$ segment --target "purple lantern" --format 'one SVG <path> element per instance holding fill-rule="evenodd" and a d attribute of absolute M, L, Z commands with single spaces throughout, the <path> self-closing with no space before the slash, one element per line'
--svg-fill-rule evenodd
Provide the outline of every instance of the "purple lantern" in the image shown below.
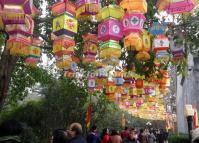
<path fill-rule="evenodd" d="M 119 41 L 123 36 L 121 23 L 118 21 L 114 19 L 109 19 L 107 20 L 102 23 L 98 25 L 98 39 L 102 41 L 106 41 L 111 40 Z"/>
<path fill-rule="evenodd" d="M 131 33 L 132 32 L 140 33 L 143 28 L 144 23 L 146 18 L 145 18 L 144 14 L 140 13 L 128 13 L 123 17 L 122 21 L 123 25 L 123 31 L 124 35 L 127 35 Z"/>

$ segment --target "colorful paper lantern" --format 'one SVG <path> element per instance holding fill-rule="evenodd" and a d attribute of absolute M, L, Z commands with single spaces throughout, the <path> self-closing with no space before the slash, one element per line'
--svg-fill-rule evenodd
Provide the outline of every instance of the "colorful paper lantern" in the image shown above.
<path fill-rule="evenodd" d="M 170 45 L 169 39 L 164 35 L 159 35 L 155 37 L 153 44 L 153 51 L 156 52 L 160 51 L 164 51 L 168 49 Z"/>
<path fill-rule="evenodd" d="M 119 41 L 123 36 L 121 23 L 117 20 L 113 19 L 108 19 L 106 20 L 100 24 L 98 26 L 98 39 L 102 41 L 112 40 Z"/>
<path fill-rule="evenodd" d="M 63 14 L 53 19 L 53 32 L 56 36 L 60 36 L 64 35 L 66 36 L 73 37 L 77 32 L 77 20 L 72 16 L 66 13 Z"/>
<path fill-rule="evenodd" d="M 132 33 L 130 34 L 124 38 L 124 47 L 128 50 L 133 50 L 140 51 L 142 48 L 142 40 L 139 34 L 135 33 Z"/>
<path fill-rule="evenodd" d="M 97 16 L 98 21 L 104 20 L 105 19 L 110 18 L 121 19 L 119 18 L 123 17 L 124 13 L 124 10 L 120 7 L 116 5 L 110 5 L 108 6 L 107 6 L 101 9 L 100 10 L 99 14 Z"/>
<path fill-rule="evenodd" d="M 11 35 L 14 34 L 21 34 L 27 36 L 31 36 L 33 33 L 34 26 L 34 22 L 31 16 L 30 15 L 26 15 L 25 18 L 25 24 L 14 24 L 6 25 L 5 28 L 6 32 Z"/>
<path fill-rule="evenodd" d="M 149 53 L 144 51 L 142 51 L 138 52 L 138 54 L 136 55 L 136 59 L 140 61 L 147 61 L 151 58 L 150 57 Z"/>
<path fill-rule="evenodd" d="M 119 71 L 116 70 L 114 74 L 115 80 L 115 85 L 118 86 L 122 86 L 124 82 L 123 76 L 123 72 Z"/>
<path fill-rule="evenodd" d="M 111 95 L 115 93 L 116 85 L 115 87 L 114 82 L 108 81 L 106 87 L 106 95 Z"/>
<path fill-rule="evenodd" d="M 179 48 L 175 47 L 172 47 L 171 51 L 173 56 L 173 61 L 177 61 L 182 60 L 185 56 L 184 48 L 183 47 Z"/>
<path fill-rule="evenodd" d="M 170 0 L 172 1 L 168 4 L 170 5 L 167 5 L 165 9 L 167 12 L 167 13 L 172 14 L 182 13 L 186 12 L 190 12 L 194 7 L 194 2 L 193 4 L 192 0 Z"/>
<path fill-rule="evenodd" d="M 132 32 L 140 33 L 141 32 L 145 21 L 145 17 L 144 14 L 136 12 L 132 13 L 126 13 L 122 20 L 123 26 L 123 31 L 124 35 L 128 35 L 129 34 Z"/>
<path fill-rule="evenodd" d="M 76 15 L 76 8 L 75 4 L 74 4 L 68 0 L 63 0 L 65 1 L 58 2 L 54 4 L 51 8 L 52 12 L 53 15 L 56 16 L 64 14 L 66 11 L 69 15 L 70 14 L 74 16 Z"/>
<path fill-rule="evenodd" d="M 149 50 L 150 52 L 151 46 L 151 38 L 148 32 L 144 30 L 142 33 L 142 40 L 143 44 L 142 51 L 148 52 Z"/>
<path fill-rule="evenodd" d="M 76 3 L 76 8 L 77 6 L 76 13 L 76 17 L 78 18 L 85 15 L 94 15 L 98 13 L 100 8 L 99 0 L 78 0 Z"/>
<path fill-rule="evenodd" d="M 39 61 L 40 59 L 41 51 L 40 47 L 34 46 L 33 45 L 29 47 L 28 50 L 28 55 L 25 60 L 25 62 L 27 65 L 35 67 Z"/>
<path fill-rule="evenodd" d="M 167 27 L 166 24 L 162 23 L 164 24 L 158 22 L 154 22 L 151 27 L 150 29 L 150 33 L 153 35 L 160 35 L 164 34 Z"/>
<path fill-rule="evenodd" d="M 28 53 L 28 48 L 31 44 L 31 39 L 29 38 L 24 38 L 23 36 L 19 35 L 12 35 L 14 36 L 10 36 L 9 39 L 8 41 L 7 39 L 7 44 L 6 49 L 7 47 L 10 51 L 10 54 L 16 56 L 26 56 Z"/>
<path fill-rule="evenodd" d="M 121 55 L 121 47 L 118 42 L 114 41 L 109 41 L 102 43 L 100 46 L 100 56 L 103 60 L 104 59 L 119 58 Z"/>
<path fill-rule="evenodd" d="M 120 3 L 120 5 L 124 10 L 128 12 L 128 13 L 138 11 L 136 12 L 146 13 L 147 11 L 147 4 L 146 0 L 122 0 Z"/>
<path fill-rule="evenodd" d="M 54 52 L 59 51 L 63 49 L 67 49 L 69 47 L 74 47 L 75 45 L 75 41 L 74 40 L 69 38 L 65 36 L 61 37 L 60 37 L 54 40 L 53 43 L 53 50 Z"/>
<path fill-rule="evenodd" d="M 138 78 L 137 80 L 136 78 L 135 84 L 136 88 L 138 88 L 139 89 L 144 87 L 144 80 L 140 78 Z"/>
<path fill-rule="evenodd" d="M 84 52 L 83 50 L 84 55 L 83 62 L 87 63 L 91 63 L 95 62 L 95 58 L 97 54 L 98 46 L 98 42 L 97 35 L 93 34 L 89 34 L 91 33 L 84 35 L 83 34 L 84 46 Z"/>
<path fill-rule="evenodd" d="M 95 88 L 96 87 L 95 76 L 92 72 L 90 75 L 89 73 L 88 80 L 88 87 L 90 90 Z"/>

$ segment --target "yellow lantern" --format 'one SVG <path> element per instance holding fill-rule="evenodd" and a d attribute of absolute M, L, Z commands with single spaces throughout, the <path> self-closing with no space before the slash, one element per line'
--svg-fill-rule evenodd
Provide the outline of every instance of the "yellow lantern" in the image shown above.
<path fill-rule="evenodd" d="M 53 19 L 53 33 L 57 36 L 68 35 L 66 36 L 73 37 L 77 32 L 77 20 L 72 16 L 66 13 L 63 14 Z"/>
<path fill-rule="evenodd" d="M 116 87 L 114 84 L 114 82 L 112 82 L 108 81 L 106 87 L 106 95 L 113 95 L 115 93 Z"/>
<path fill-rule="evenodd" d="M 171 0 L 158 0 L 157 4 L 156 2 L 156 6 L 158 9 L 158 11 L 162 11 L 163 10 L 169 5 Z"/>
<path fill-rule="evenodd" d="M 124 13 L 124 10 L 120 7 L 116 5 L 111 5 L 107 6 L 101 9 L 98 15 L 97 14 L 97 19 L 98 21 L 102 21 L 103 20 L 111 17 L 117 19 L 121 19 L 119 18 L 123 17 Z"/>
<path fill-rule="evenodd" d="M 150 58 L 150 56 L 148 52 L 144 51 L 140 51 L 136 56 L 136 59 L 142 61 L 148 61 Z"/>
<path fill-rule="evenodd" d="M 145 13 L 147 12 L 147 4 L 146 0 L 122 0 L 120 4 L 121 7 L 129 13 L 132 12 L 136 12 L 134 11 L 138 12 Z"/>
<path fill-rule="evenodd" d="M 136 33 L 132 33 L 130 34 L 124 38 L 124 47 L 128 50 L 133 50 L 140 51 L 142 48 L 142 40 L 140 36 L 138 36 L 140 35 Z"/>
<path fill-rule="evenodd" d="M 102 43 L 102 45 L 100 47 L 100 56 L 103 60 L 104 59 L 119 58 L 121 55 L 121 47 L 119 43 L 115 41 L 111 41 L 110 39 L 110 41 Z"/>
<path fill-rule="evenodd" d="M 142 38 L 143 46 L 142 50 L 147 52 L 150 51 L 151 45 L 151 41 L 149 31 L 148 33 L 145 29 L 142 34 Z"/>

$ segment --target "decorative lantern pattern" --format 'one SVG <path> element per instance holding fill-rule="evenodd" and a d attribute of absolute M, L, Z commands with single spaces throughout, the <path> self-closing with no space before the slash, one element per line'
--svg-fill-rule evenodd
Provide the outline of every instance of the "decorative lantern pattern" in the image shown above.
<path fill-rule="evenodd" d="M 96 15 L 99 11 L 100 7 L 99 0 L 77 0 L 76 5 L 77 9 L 76 7 L 76 16 L 77 18 L 81 18 L 83 16 Z"/>
<path fill-rule="evenodd" d="M 124 16 L 122 21 L 123 25 L 123 31 L 124 35 L 127 35 L 133 32 L 139 33 L 141 32 L 145 21 L 145 17 L 144 14 L 136 12 L 132 13 L 128 13 Z"/>
<path fill-rule="evenodd" d="M 95 74 L 91 73 L 90 75 L 89 73 L 88 80 L 88 86 L 89 90 L 94 90 L 95 86 L 96 88 L 95 78 Z"/>
<path fill-rule="evenodd" d="M 98 25 L 98 39 L 102 41 L 112 40 L 119 41 L 123 36 L 121 23 L 117 20 L 113 19 L 109 19 L 107 20 L 102 23 Z"/>
<path fill-rule="evenodd" d="M 67 35 L 68 36 L 72 38 L 77 32 L 77 20 L 72 16 L 66 13 L 63 14 L 53 19 L 53 33 L 57 36 Z"/>
<path fill-rule="evenodd" d="M 95 58 L 97 54 L 98 46 L 98 42 L 97 35 L 93 34 L 89 34 L 91 33 L 84 35 L 83 34 L 84 46 L 84 52 L 83 50 L 84 55 L 83 62 L 87 63 L 91 63 L 95 62 Z"/>
<path fill-rule="evenodd" d="M 142 40 L 138 33 L 132 33 L 130 34 L 124 38 L 124 47 L 128 50 L 137 50 L 138 51 L 142 49 Z"/>
<path fill-rule="evenodd" d="M 121 7 L 129 13 L 136 11 L 138 11 L 142 13 L 146 13 L 147 11 L 147 5 L 146 0 L 122 0 L 120 4 Z"/>
<path fill-rule="evenodd" d="M 156 38 L 154 39 L 153 48 L 154 53 L 155 52 L 164 51 L 168 49 L 169 48 L 169 44 L 170 44 L 169 40 L 166 36 L 162 35 L 160 35 L 156 36 Z"/>
<path fill-rule="evenodd" d="M 194 7 L 194 2 L 193 4 L 192 0 L 170 0 L 172 1 L 168 4 L 170 5 L 167 5 L 165 9 L 167 12 L 167 13 L 172 14 L 182 13 L 186 12 L 190 12 Z"/>
<path fill-rule="evenodd" d="M 104 59 L 119 58 L 121 55 L 121 47 L 118 42 L 112 41 L 108 41 L 103 43 L 100 45 L 100 56 L 103 60 Z"/>
<path fill-rule="evenodd" d="M 75 45 L 74 36 L 77 32 L 77 21 L 75 17 L 75 9 L 76 9 L 75 5 L 67 0 L 63 0 L 65 1 L 55 3 L 51 8 L 53 15 L 56 16 L 53 20 L 53 35 L 54 33 L 53 41 L 54 39 L 53 46 L 53 53 L 55 54 L 56 64 L 58 68 L 63 69 L 65 70 L 64 76 L 70 77 L 74 76 L 75 71 L 77 67 L 77 62 L 78 62 L 77 58 L 74 57 L 74 49 Z"/>
<path fill-rule="evenodd" d="M 75 4 L 74 4 L 68 0 L 64 0 L 63 2 L 58 2 L 54 4 L 51 8 L 52 12 L 53 15 L 56 16 L 63 14 L 66 12 L 69 14 L 73 15 L 74 17 L 76 14 L 76 8 Z"/>
<path fill-rule="evenodd" d="M 122 86 L 124 82 L 123 75 L 124 74 L 120 71 L 118 71 L 116 70 L 114 74 L 115 80 L 115 85 L 118 86 Z"/>
<path fill-rule="evenodd" d="M 34 26 L 34 22 L 31 16 L 30 15 L 26 15 L 25 18 L 25 24 L 10 24 L 5 26 L 5 28 L 6 32 L 10 35 L 15 34 L 21 34 L 28 37 L 29 35 L 30 37 L 33 33 Z"/>
<path fill-rule="evenodd" d="M 100 43 L 100 56 L 106 64 L 118 64 L 118 59 L 121 55 L 121 47 L 119 44 L 119 40 L 123 37 L 122 33 L 122 29 L 119 19 L 123 16 L 124 12 L 122 8 L 118 6 L 114 5 L 110 5 L 101 9 L 97 17 L 99 21 L 106 20 L 99 24 L 98 27 L 98 36 L 99 40 L 103 41 L 103 43 Z"/>
<path fill-rule="evenodd" d="M 153 35 L 160 35 L 164 34 L 167 27 L 166 24 L 162 24 L 158 22 L 154 22 L 151 27 L 150 29 L 150 33 Z"/>

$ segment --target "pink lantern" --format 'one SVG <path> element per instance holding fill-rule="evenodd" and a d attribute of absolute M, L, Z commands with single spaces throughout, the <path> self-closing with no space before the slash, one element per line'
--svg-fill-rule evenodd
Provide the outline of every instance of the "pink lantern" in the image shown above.
<path fill-rule="evenodd" d="M 144 23 L 146 18 L 145 18 L 144 14 L 140 13 L 136 12 L 138 13 L 134 12 L 136 13 L 128 13 L 124 16 L 122 20 L 123 26 L 123 31 L 124 35 L 127 35 L 132 32 L 140 33 L 143 28 Z"/>
<path fill-rule="evenodd" d="M 34 22 L 31 16 L 27 15 L 26 14 L 25 20 L 25 24 L 14 24 L 6 25 L 5 28 L 6 32 L 11 35 L 14 34 L 18 34 L 16 33 L 21 34 L 27 36 L 31 36 L 33 33 L 34 26 Z"/>
<path fill-rule="evenodd" d="M 9 10 L 13 9 L 11 10 L 19 9 L 21 6 L 25 14 L 30 14 L 28 15 L 32 14 L 32 10 L 33 2 L 32 0 L 1 0 L 1 5 L 2 5 L 4 9 L 9 9 Z"/>
<path fill-rule="evenodd" d="M 123 36 L 122 30 L 122 26 L 121 26 L 120 22 L 114 19 L 109 19 L 104 22 L 98 25 L 98 39 L 102 41 L 112 40 L 119 41 Z"/>
<path fill-rule="evenodd" d="M 173 60 L 176 61 L 181 60 L 185 57 L 185 53 L 183 48 L 173 48 L 171 51 L 173 56 Z"/>
<path fill-rule="evenodd" d="M 92 73 L 91 73 L 88 78 L 88 85 L 89 89 L 94 89 L 96 85 L 95 80 L 95 75 Z"/>
<path fill-rule="evenodd" d="M 77 0 L 76 5 L 78 7 L 79 7 L 85 4 L 99 4 L 99 0 Z"/>
<path fill-rule="evenodd" d="M 170 4 L 164 9 L 170 14 L 174 14 L 186 12 L 190 12 L 194 7 L 194 2 L 193 4 L 192 0 L 171 0 Z"/>

